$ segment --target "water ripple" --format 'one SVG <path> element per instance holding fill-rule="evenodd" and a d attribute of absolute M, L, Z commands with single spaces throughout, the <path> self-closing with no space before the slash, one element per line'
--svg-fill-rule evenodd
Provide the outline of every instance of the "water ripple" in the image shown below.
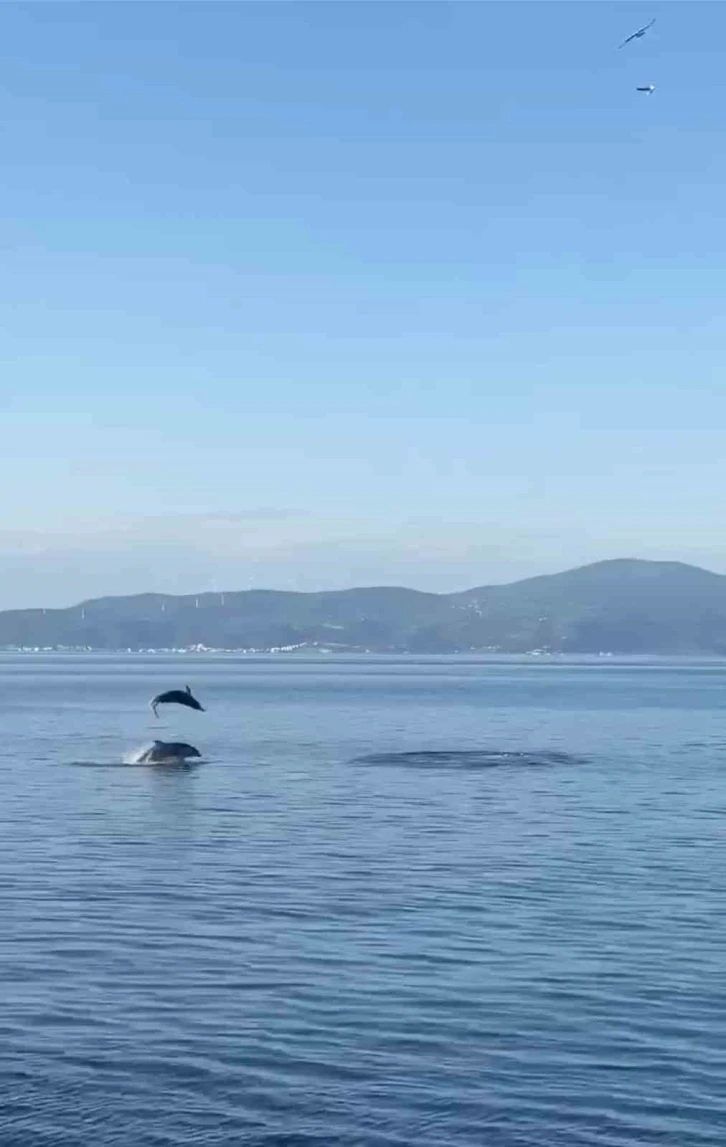
<path fill-rule="evenodd" d="M 372 765 L 405 767 L 415 769 L 443 769 L 476 770 L 500 767 L 546 767 L 585 764 L 585 759 L 567 753 L 555 751 L 472 750 L 409 750 L 411 751 L 374 753 L 354 758 L 352 763 Z"/>
<path fill-rule="evenodd" d="M 316 663 L 291 670 L 198 660 L 199 692 L 217 699 L 203 739 L 210 755 L 200 769 L 58 766 L 112 762 L 142 737 L 137 704 L 177 671 L 172 664 L 77 660 L 44 663 L 34 687 L 26 658 L 21 681 L 6 673 L 0 821 L 0 1144 L 12 1147 L 434 1147 L 721 1147 L 726 1123 L 725 838 L 718 813 L 723 804 L 721 712 L 696 699 L 703 675 L 680 667 L 644 669 L 641 707 L 631 669 L 626 690 L 612 665 L 592 684 L 592 670 L 461 666 L 470 691 L 452 687 L 449 662 L 376 667 L 361 661 L 327 678 Z M 508 749 L 482 749 L 480 696 L 485 689 L 508 695 L 506 707 L 487 707 L 487 736 Z M 199 715 L 181 715 L 178 736 L 195 740 Z M 79 728 L 77 695 L 85 687 L 94 702 Z M 606 691 L 603 707 L 586 709 L 583 699 Z M 296 680 L 306 681 L 302 696 L 289 697 Z"/>

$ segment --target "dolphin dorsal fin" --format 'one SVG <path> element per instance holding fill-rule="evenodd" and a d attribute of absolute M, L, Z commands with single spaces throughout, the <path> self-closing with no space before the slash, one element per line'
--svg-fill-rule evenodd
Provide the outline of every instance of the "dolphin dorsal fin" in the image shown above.
<path fill-rule="evenodd" d="M 186 685 L 186 690 L 187 694 L 191 695 L 191 690 L 189 685 Z"/>

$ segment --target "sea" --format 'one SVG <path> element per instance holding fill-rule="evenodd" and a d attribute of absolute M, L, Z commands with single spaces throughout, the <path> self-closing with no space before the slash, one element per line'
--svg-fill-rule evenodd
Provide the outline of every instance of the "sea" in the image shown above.
<path fill-rule="evenodd" d="M 726 663 L 694 661 L 467 657 L 5 654 L 0 656 L 0 1146 L 22 1147 L 722 1147 L 726 1139 Z M 204 755 L 186 766 L 133 764 L 152 739 L 189 741 Z M 164 708 L 156 721 L 147 704 L 152 694 L 188 683 L 207 711 Z"/>

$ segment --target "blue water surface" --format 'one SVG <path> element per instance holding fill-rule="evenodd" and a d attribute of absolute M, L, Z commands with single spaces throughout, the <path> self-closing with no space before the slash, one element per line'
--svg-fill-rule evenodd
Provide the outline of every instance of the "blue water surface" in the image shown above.
<path fill-rule="evenodd" d="M 0 655 L 0 1144 L 4 1147 L 313 1147 L 636 1147 L 722 1147 L 726 1139 L 726 667 L 719 663 L 545 659 Z M 196 768 L 127 764 L 154 737 L 192 742 L 205 756 Z M 151 694 L 189 682 L 208 712 L 165 709 L 157 722 L 147 707 Z"/>

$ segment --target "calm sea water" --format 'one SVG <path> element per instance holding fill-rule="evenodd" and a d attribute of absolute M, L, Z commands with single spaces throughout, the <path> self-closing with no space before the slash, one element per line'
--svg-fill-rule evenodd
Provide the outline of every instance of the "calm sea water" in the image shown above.
<path fill-rule="evenodd" d="M 723 1147 L 726 1118 L 726 665 L 440 659 L 4 657 L 0 658 L 0 1136 L 1 1147 L 233 1147 L 358 1147 L 480 1145 L 495 1147 Z M 124 756 L 153 737 L 192 741 L 206 756 L 197 768 L 125 766 Z M 157 723 L 146 707 L 152 693 L 190 682 L 208 713 L 169 709 Z"/>

